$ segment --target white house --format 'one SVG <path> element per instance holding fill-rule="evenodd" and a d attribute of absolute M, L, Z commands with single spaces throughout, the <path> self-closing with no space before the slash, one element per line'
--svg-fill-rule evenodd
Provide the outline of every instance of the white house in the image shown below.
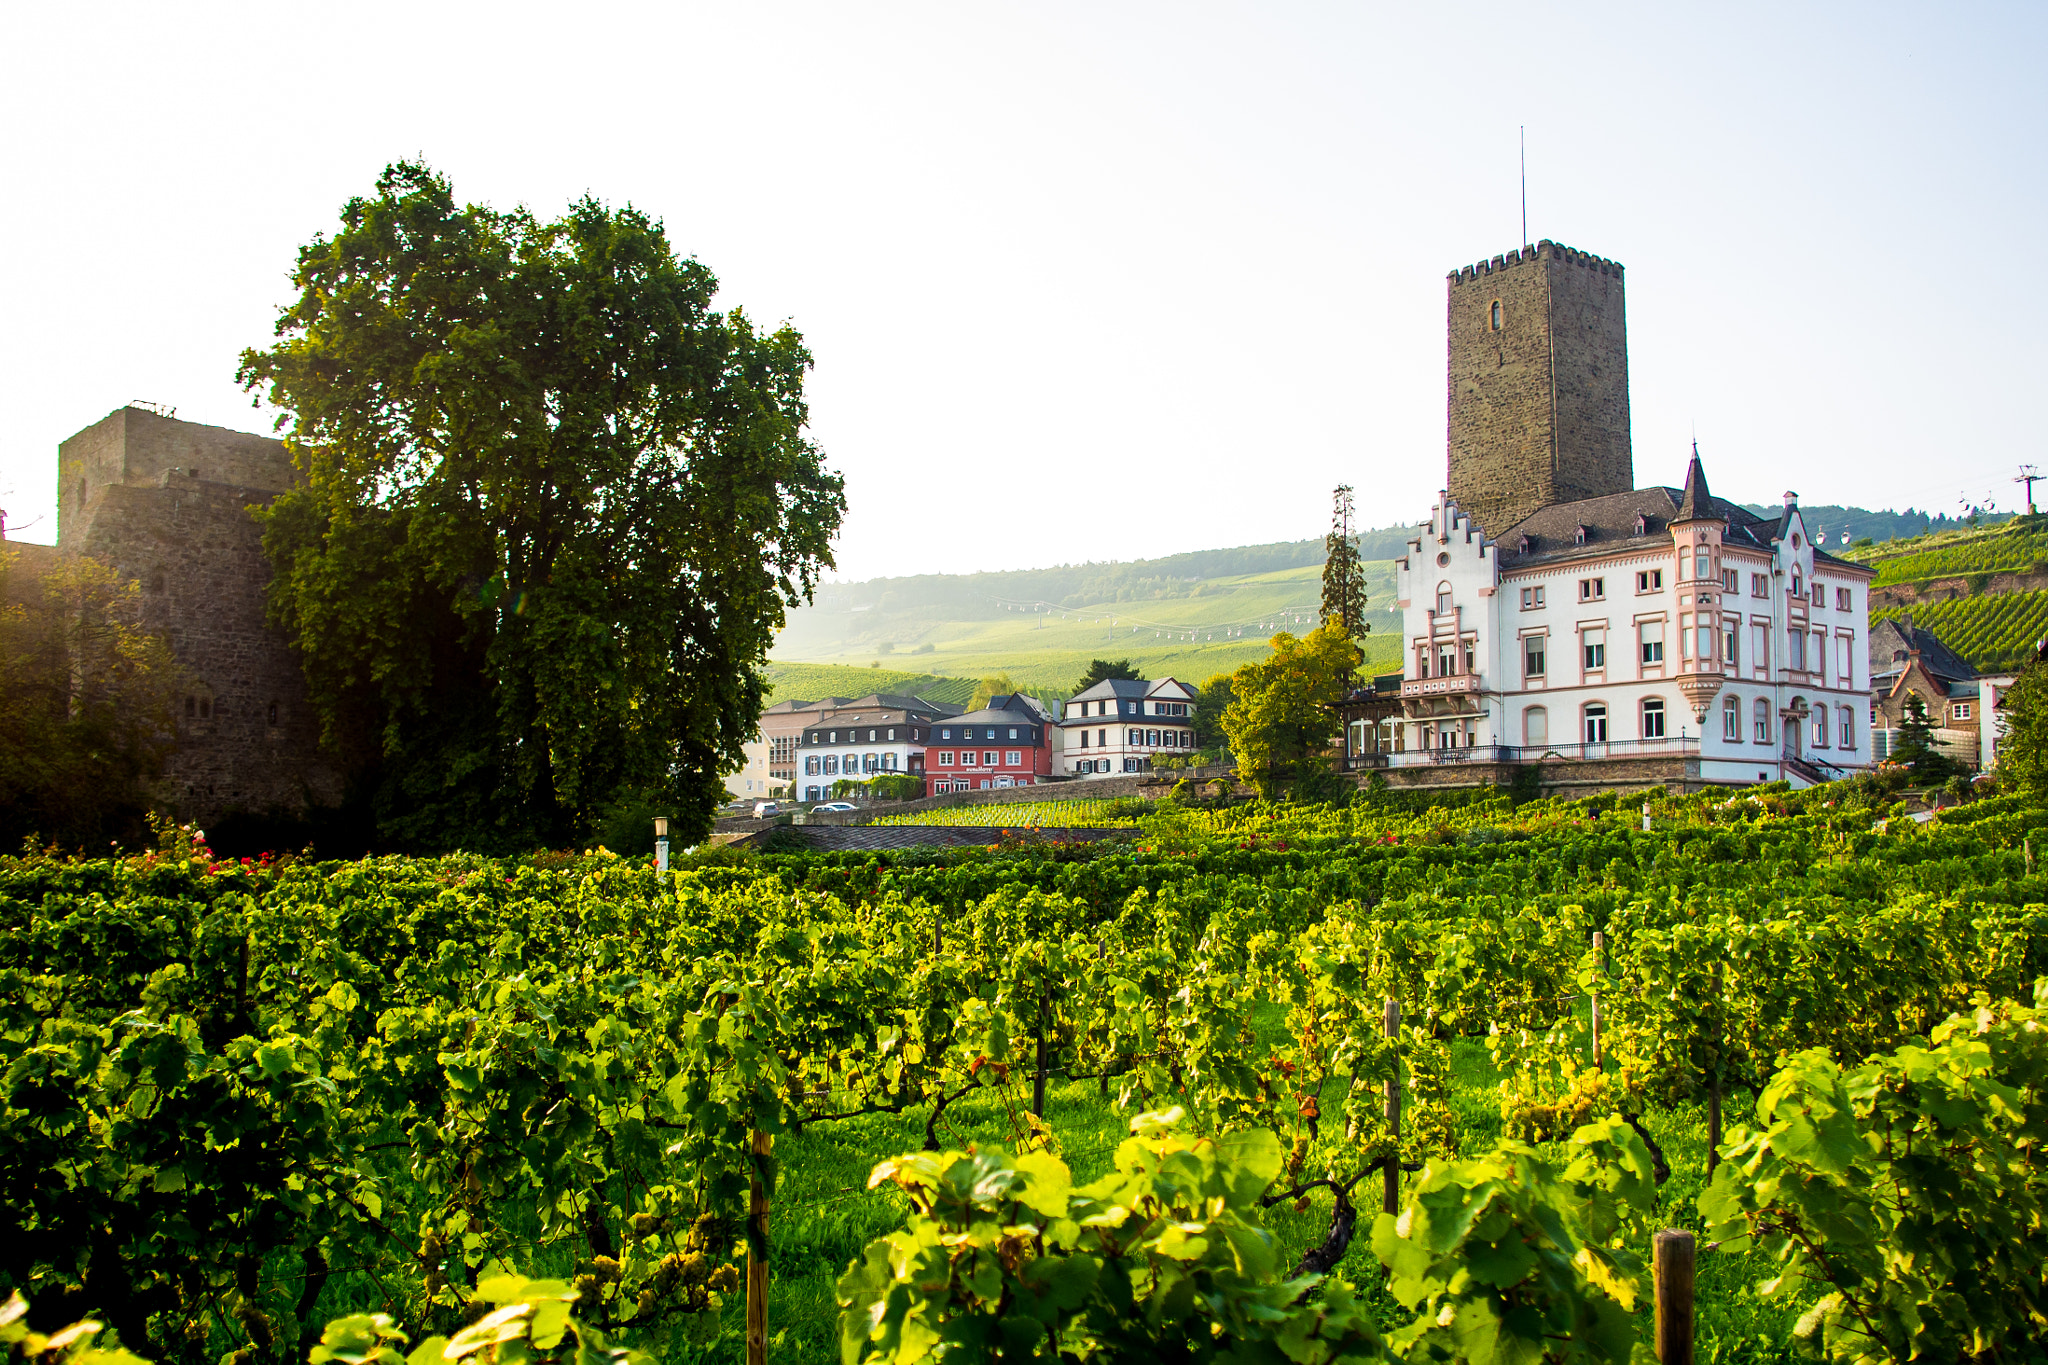
<path fill-rule="evenodd" d="M 1710 494 L 1696 449 L 1682 489 L 1653 487 L 1543 506 L 1491 540 L 1445 495 L 1396 568 L 1396 607 L 1402 610 L 1405 653 L 1396 744 L 1370 735 L 1372 753 L 1352 766 L 1408 767 L 1458 762 L 1611 761 L 1654 756 L 1697 758 L 1700 782 L 1739 783 L 1787 778 L 1802 786 L 1868 765 L 1868 568 L 1832 557 L 1815 546 L 1792 493 L 1777 518 L 1762 518 Z"/>
<path fill-rule="evenodd" d="M 1060 723 L 1063 741 L 1055 761 L 1071 776 L 1094 777 L 1149 771 L 1154 755 L 1164 752 L 1176 756 L 1194 750 L 1195 689 L 1170 677 L 1156 681 L 1105 680 L 1068 699 Z"/>

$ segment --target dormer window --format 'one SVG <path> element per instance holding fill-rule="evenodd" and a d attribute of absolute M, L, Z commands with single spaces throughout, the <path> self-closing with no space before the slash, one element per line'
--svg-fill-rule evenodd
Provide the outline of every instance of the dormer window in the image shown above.
<path fill-rule="evenodd" d="M 1519 538 L 1518 549 L 1518 553 L 1522 555 L 1526 555 L 1530 552 L 1532 543 L 1530 537 L 1525 534 Z"/>
<path fill-rule="evenodd" d="M 1645 515 L 1638 514 L 1635 520 L 1634 534 L 1639 537 L 1648 534 L 1648 521 Z"/>
<path fill-rule="evenodd" d="M 1584 525 L 1580 525 L 1575 528 L 1574 539 L 1576 545 L 1583 545 L 1587 542 L 1588 536 L 1588 530 Z"/>

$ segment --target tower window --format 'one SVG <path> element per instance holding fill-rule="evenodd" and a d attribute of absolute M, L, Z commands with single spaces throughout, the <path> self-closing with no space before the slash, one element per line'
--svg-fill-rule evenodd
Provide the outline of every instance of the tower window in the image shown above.
<path fill-rule="evenodd" d="M 1497 332 L 1503 329 L 1503 306 L 1499 300 L 1493 300 L 1490 307 L 1490 330 Z"/>

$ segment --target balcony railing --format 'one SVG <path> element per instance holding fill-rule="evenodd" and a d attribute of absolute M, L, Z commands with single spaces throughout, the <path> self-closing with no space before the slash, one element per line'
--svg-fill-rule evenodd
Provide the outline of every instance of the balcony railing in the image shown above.
<path fill-rule="evenodd" d="M 1652 756 L 1698 755 L 1700 742 L 1695 736 L 1531 746 L 1487 745 L 1409 750 L 1387 754 L 1354 755 L 1346 760 L 1347 768 L 1386 766 L 1400 768 L 1473 763 L 1579 762 Z M 1383 761 L 1375 764 L 1363 761 L 1375 759 Z"/>
<path fill-rule="evenodd" d="M 1401 685 L 1401 696 L 1406 697 L 1476 693 L 1481 690 L 1478 674 L 1458 674 L 1424 679 L 1405 679 Z"/>

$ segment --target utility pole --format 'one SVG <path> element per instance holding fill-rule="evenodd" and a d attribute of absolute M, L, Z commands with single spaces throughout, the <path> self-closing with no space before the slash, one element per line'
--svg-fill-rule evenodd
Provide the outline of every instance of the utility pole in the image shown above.
<path fill-rule="evenodd" d="M 2032 516 L 2037 514 L 2032 489 L 2034 483 L 2043 480 L 2044 476 L 2039 475 L 2034 464 L 2020 465 L 2020 474 L 2012 481 L 2026 485 L 2026 507 L 2027 515 Z"/>

